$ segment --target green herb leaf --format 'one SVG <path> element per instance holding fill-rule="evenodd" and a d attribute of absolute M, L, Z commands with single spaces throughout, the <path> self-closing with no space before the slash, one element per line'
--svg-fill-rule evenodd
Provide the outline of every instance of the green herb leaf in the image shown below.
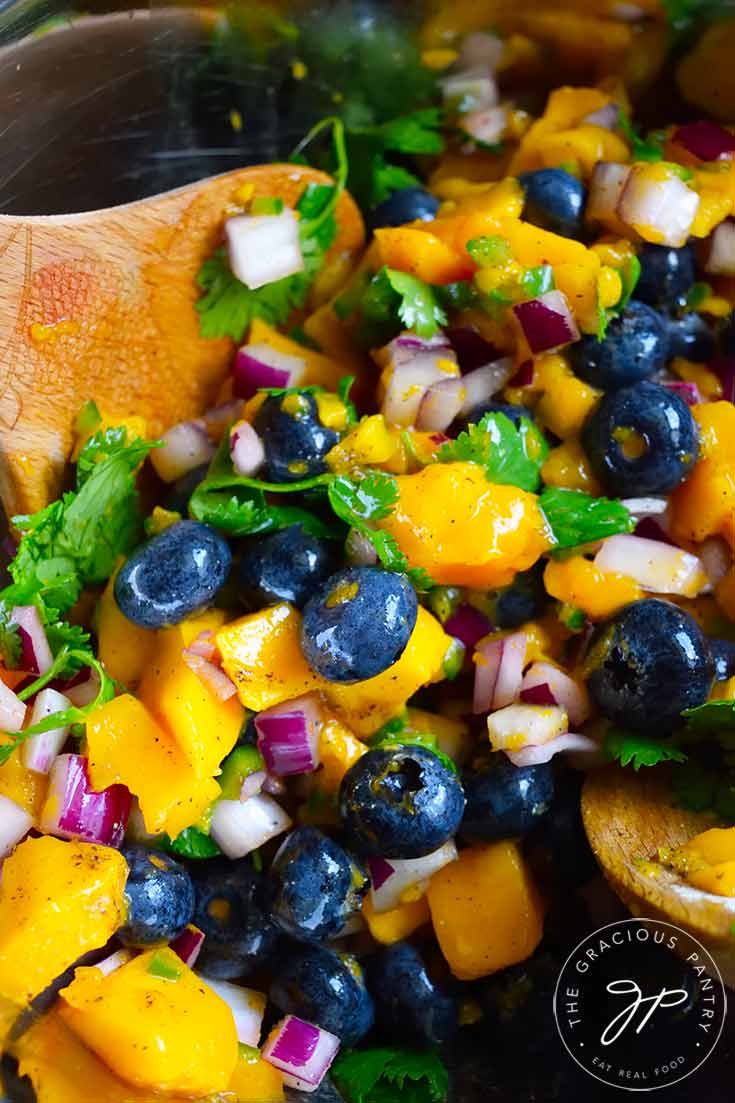
<path fill-rule="evenodd" d="M 458 769 L 452 758 L 439 748 L 437 738 L 433 733 L 425 733 L 409 728 L 405 715 L 392 719 L 368 740 L 368 745 L 373 749 L 378 748 L 389 749 L 404 746 L 421 746 L 432 752 L 451 773 L 458 773 Z"/>
<path fill-rule="evenodd" d="M 471 281 L 460 281 L 444 285 L 437 285 L 432 289 L 441 306 L 448 310 L 465 311 L 478 306 L 481 301 L 481 296 Z"/>
<path fill-rule="evenodd" d="M 395 164 L 390 158 L 391 153 L 406 156 L 442 153 L 444 142 L 441 134 L 442 118 L 439 109 L 431 107 L 400 116 L 378 125 L 348 127 L 347 145 L 350 167 L 348 186 L 362 208 L 368 209 L 385 201 L 394 191 L 422 184 L 419 178 L 402 165 Z"/>
<path fill-rule="evenodd" d="M 735 773 L 723 763 L 714 768 L 694 759 L 690 759 L 672 772 L 671 782 L 676 804 L 689 810 L 698 812 L 711 811 L 730 823 L 735 822 Z"/>
<path fill-rule="evenodd" d="M 707 282 L 699 281 L 694 283 L 687 293 L 684 299 L 684 309 L 688 311 L 695 311 L 701 306 L 702 302 L 712 294 L 712 288 Z"/>
<path fill-rule="evenodd" d="M 185 858 L 194 860 L 211 858 L 221 854 L 221 850 L 210 836 L 195 827 L 188 827 L 172 840 L 168 835 L 164 835 L 157 841 L 161 848 Z"/>
<path fill-rule="evenodd" d="M 453 441 L 442 445 L 437 457 L 440 462 L 472 462 L 484 467 L 488 481 L 500 484 L 514 485 L 528 491 L 535 491 L 539 485 L 541 468 L 548 454 L 548 445 L 541 431 L 528 418 L 522 417 L 518 428 L 503 413 L 487 413 L 477 424 L 472 424 Z"/>
<path fill-rule="evenodd" d="M 682 714 L 687 723 L 688 730 L 694 732 L 731 731 L 735 730 L 735 701 L 729 700 L 715 700 L 706 702 L 702 705 L 685 710 Z"/>
<path fill-rule="evenodd" d="M 182 975 L 181 964 L 177 964 L 173 959 L 175 955 L 173 951 L 168 951 L 161 950 L 154 954 L 149 963 L 148 969 L 148 973 L 153 976 L 171 981 L 178 981 Z"/>
<path fill-rule="evenodd" d="M 344 404 L 347 411 L 348 419 L 348 430 L 358 423 L 358 417 L 354 402 L 350 399 L 350 394 L 357 377 L 351 375 L 345 375 L 339 381 L 337 387 L 337 395 Z"/>
<path fill-rule="evenodd" d="M 622 267 L 618 269 L 622 285 L 622 292 L 621 297 L 614 309 L 616 313 L 621 313 L 627 305 L 637 285 L 641 272 L 641 265 L 639 259 L 635 254 L 631 254 L 626 260 Z"/>
<path fill-rule="evenodd" d="M 12 609 L 0 601 L 0 660 L 6 669 L 17 669 L 20 664 L 22 649 L 18 626 L 10 621 Z"/>
<path fill-rule="evenodd" d="M 555 551 L 574 547 L 602 539 L 610 535 L 632 532 L 636 524 L 628 510 L 618 501 L 605 498 L 594 498 L 584 492 L 555 487 L 545 487 L 539 499 L 540 506 L 549 524 L 555 540 Z"/>
<path fill-rule="evenodd" d="M 492 267 L 506 264 L 512 257 L 511 247 L 508 240 L 498 235 L 489 235 L 472 239 L 466 243 L 466 249 L 472 260 L 481 267 Z"/>
<path fill-rule="evenodd" d="M 420 338 L 429 339 L 435 335 L 441 326 L 447 324 L 447 316 L 438 302 L 430 285 L 409 274 L 386 268 L 385 272 L 391 286 L 400 298 L 397 308 L 398 315 L 405 327 L 415 331 Z"/>
<path fill-rule="evenodd" d="M 397 1103 L 398 1098 L 407 1103 L 445 1103 L 449 1088 L 448 1073 L 440 1057 L 432 1051 L 417 1052 L 390 1048 L 359 1051 L 348 1051 L 341 1054 L 332 1068 L 332 1074 L 339 1089 L 350 1103 Z"/>
<path fill-rule="evenodd" d="M 652 132 L 644 139 L 636 129 L 627 113 L 619 109 L 618 126 L 631 147 L 632 161 L 657 162 L 663 160 L 663 147 L 665 136 L 662 132 Z"/>
<path fill-rule="evenodd" d="M 534 298 L 555 289 L 555 283 L 553 269 L 550 265 L 535 266 L 525 270 L 521 279 L 521 287 L 525 297 Z"/>
<path fill-rule="evenodd" d="M 670 761 L 681 763 L 686 761 L 687 755 L 674 745 L 645 736 L 612 728 L 606 735 L 603 748 L 604 755 L 609 759 L 619 761 L 622 766 L 633 765 L 634 770 L 638 770 L 643 766 L 654 766 L 661 762 Z"/>

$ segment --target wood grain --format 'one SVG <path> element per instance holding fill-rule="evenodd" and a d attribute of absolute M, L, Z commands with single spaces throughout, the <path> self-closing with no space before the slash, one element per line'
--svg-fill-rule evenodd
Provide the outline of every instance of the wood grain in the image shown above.
<path fill-rule="evenodd" d="M 177 421 L 197 415 L 214 400 L 233 354 L 231 341 L 203 341 L 198 332 L 196 272 L 220 239 L 224 212 L 243 183 L 252 184 L 255 196 L 280 196 L 286 204 L 294 204 L 308 182 L 328 182 L 328 176 L 306 167 L 278 163 L 238 170 L 135 203 L 78 215 L 22 218 L 0 215 L 0 497 L 8 516 L 37 510 L 58 494 L 64 467 L 72 447 L 74 419 L 89 398 L 114 415 L 143 414 L 149 421 L 149 431 L 155 435 Z M 329 257 L 357 252 L 364 240 L 362 218 L 350 195 L 341 195 L 337 212 L 339 231 Z"/>

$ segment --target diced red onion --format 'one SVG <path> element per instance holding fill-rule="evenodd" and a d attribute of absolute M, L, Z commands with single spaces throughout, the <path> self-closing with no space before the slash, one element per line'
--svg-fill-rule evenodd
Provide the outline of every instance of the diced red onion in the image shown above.
<path fill-rule="evenodd" d="M 280 704 L 259 713 L 254 721 L 258 737 L 258 747 L 264 759 L 268 771 L 280 777 L 313 772 L 319 766 L 319 730 L 321 719 L 318 703 L 314 696 L 307 695 Z"/>
<path fill-rule="evenodd" d="M 533 382 L 534 376 L 533 359 L 527 359 L 521 363 L 516 372 L 509 381 L 509 385 L 513 387 L 523 387 L 531 385 Z"/>
<path fill-rule="evenodd" d="M 191 671 L 197 676 L 218 699 L 224 701 L 228 700 L 236 694 L 236 687 L 220 667 L 188 649 L 183 649 L 182 658 Z"/>
<path fill-rule="evenodd" d="M 70 725 L 65 725 L 31 736 L 24 741 L 21 748 L 22 761 L 26 768 L 39 774 L 48 774 L 66 740 Z M 30 726 L 34 725 L 54 714 L 68 709 L 71 703 L 68 697 L 47 686 L 36 695 L 30 719 Z"/>
<path fill-rule="evenodd" d="M 555 289 L 532 300 L 514 305 L 513 311 L 520 325 L 530 349 L 535 354 L 555 349 L 577 340 L 579 336 L 579 331 L 571 312 L 565 294 Z"/>
<path fill-rule="evenodd" d="M 135 955 L 133 949 L 121 948 L 109 955 L 101 961 L 95 964 L 94 968 L 98 969 L 104 976 L 108 976 L 132 960 Z"/>
<path fill-rule="evenodd" d="M 33 825 L 33 817 L 22 807 L 6 796 L 0 794 L 0 860 L 4 859 L 10 855 L 14 848 L 25 836 Z"/>
<path fill-rule="evenodd" d="M 381 410 L 388 424 L 407 428 L 415 424 L 423 396 L 429 385 L 452 378 L 451 365 L 457 366 L 454 375 L 460 375 L 452 349 L 443 348 L 437 351 L 417 351 L 407 360 L 403 349 L 399 360 L 392 361 L 384 376 L 387 380 Z"/>
<path fill-rule="evenodd" d="M 632 516 L 638 520 L 645 517 L 658 516 L 665 514 L 668 508 L 668 502 L 665 498 L 651 497 L 646 497 L 642 498 L 631 498 L 621 500 L 621 505 L 625 507 Z"/>
<path fill-rule="evenodd" d="M 463 416 L 469 414 L 474 408 L 490 399 L 507 384 L 513 375 L 514 366 L 511 358 L 505 357 L 479 367 L 465 374 L 462 379 L 465 389 L 465 397 L 459 412 Z"/>
<path fill-rule="evenodd" d="M 518 751 L 526 746 L 539 745 L 549 742 L 568 730 L 568 717 L 566 711 L 558 706 L 538 706 L 523 704 L 513 704 L 490 714 L 487 719 L 488 734 L 493 750 Z"/>
<path fill-rule="evenodd" d="M 227 857 L 234 860 L 245 856 L 288 829 L 292 821 L 280 805 L 265 793 L 257 793 L 245 801 L 220 799 L 215 805 L 211 815 L 210 835 Z"/>
<path fill-rule="evenodd" d="M 636 525 L 634 532 L 636 536 L 643 538 L 670 544 L 672 546 L 676 546 L 669 536 L 667 529 L 668 521 L 668 517 L 666 514 L 661 517 L 655 517 L 651 516 L 643 517 Z"/>
<path fill-rule="evenodd" d="M 386 347 L 387 360 L 396 367 L 414 360 L 418 353 L 438 352 L 442 350 L 450 350 L 453 346 L 444 331 L 439 330 L 432 338 L 423 338 L 410 331 L 404 331 L 391 341 Z"/>
<path fill-rule="evenodd" d="M 126 829 L 126 839 L 145 844 L 154 844 L 157 837 L 154 833 L 149 832 L 146 827 L 144 818 L 136 797 L 132 797 L 131 806 Z"/>
<path fill-rule="evenodd" d="M 263 342 L 243 346 L 237 351 L 233 368 L 233 384 L 235 395 L 242 399 L 249 399 L 261 388 L 299 386 L 306 372 L 305 358 L 285 353 Z"/>
<path fill-rule="evenodd" d="M 100 687 L 100 676 L 94 668 L 89 668 L 86 672 L 87 676 L 81 680 L 69 682 L 64 688 L 63 692 L 73 706 L 82 708 L 94 701 L 98 695 Z"/>
<path fill-rule="evenodd" d="M 0 730 L 8 732 L 19 731 L 23 725 L 26 713 L 26 706 L 11 689 L 0 680 Z"/>
<path fill-rule="evenodd" d="M 204 932 L 190 922 L 177 937 L 170 942 L 169 946 L 189 968 L 193 968 L 198 958 L 205 939 Z"/>
<path fill-rule="evenodd" d="M 723 398 L 728 401 L 735 402 L 735 357 L 719 357 L 710 362 L 709 367 L 717 376 L 722 386 Z"/>
<path fill-rule="evenodd" d="M 474 656 L 474 661 L 476 665 L 473 698 L 473 712 L 478 715 L 492 709 L 501 709 L 516 700 L 522 683 L 527 643 L 527 637 L 522 631 L 507 636 L 486 641 L 480 644 Z"/>
<path fill-rule="evenodd" d="M 217 653 L 217 648 L 214 639 L 214 635 L 213 631 L 202 631 L 196 638 L 187 648 L 190 653 L 211 661 L 215 660 Z"/>
<path fill-rule="evenodd" d="M 671 594 L 686 597 L 695 597 L 709 587 L 709 581 L 702 562 L 698 557 L 671 545 L 630 534 L 618 534 L 605 539 L 594 560 L 594 565 L 604 572 L 616 572 L 632 578 L 644 589 L 653 593 Z"/>
<path fill-rule="evenodd" d="M 454 842 L 450 840 L 434 852 L 417 859 L 399 860 L 393 859 L 383 864 L 391 867 L 391 872 L 377 883 L 374 879 L 371 890 L 371 900 L 376 913 L 382 913 L 398 907 L 408 890 L 423 894 L 431 877 L 442 868 L 457 858 L 457 850 Z M 371 860 L 370 866 L 371 878 L 373 875 L 373 865 Z"/>
<path fill-rule="evenodd" d="M 73 754 L 65 754 L 57 757 L 51 769 L 48 793 L 41 812 L 40 830 L 44 833 L 117 847 L 122 844 L 131 804 L 131 795 L 124 785 L 117 784 L 97 793 L 90 787 L 86 758 Z"/>
<path fill-rule="evenodd" d="M 373 892 L 377 892 L 389 878 L 393 876 L 395 869 L 395 862 L 390 862 L 381 857 L 370 857 L 367 862 L 369 870 Z"/>
<path fill-rule="evenodd" d="M 595 167 L 591 180 L 586 210 L 586 215 L 589 219 L 606 224 L 617 222 L 616 213 L 619 200 L 630 173 L 630 166 L 611 162 L 599 162 Z"/>
<path fill-rule="evenodd" d="M 470 112 L 462 116 L 462 129 L 473 141 L 488 145 L 495 145 L 501 141 L 506 131 L 508 124 L 508 111 L 506 107 L 497 104 L 497 106 L 485 107 Z"/>
<path fill-rule="evenodd" d="M 466 388 L 463 378 L 447 378 L 429 386 L 422 398 L 415 426 L 421 431 L 440 431 L 449 427 L 461 410 L 466 396 Z"/>
<path fill-rule="evenodd" d="M 485 636 L 492 630 L 492 625 L 480 611 L 468 604 L 461 604 L 444 623 L 444 629 L 447 634 L 460 640 L 468 652 Z"/>
<path fill-rule="evenodd" d="M 230 267 L 237 279 L 253 290 L 303 271 L 304 263 L 300 241 L 298 217 L 292 209 L 286 209 L 277 215 L 240 215 L 227 219 L 225 223 L 225 234 Z"/>
<path fill-rule="evenodd" d="M 672 141 L 684 147 L 687 151 L 703 161 L 708 162 L 728 158 L 735 156 L 735 136 L 724 127 L 710 120 L 700 120 L 677 127 L 672 136 Z"/>
<path fill-rule="evenodd" d="M 615 103 L 608 103 L 585 116 L 582 120 L 580 125 L 594 125 L 609 130 L 614 130 L 617 125 L 619 120 L 620 110 L 619 105 Z"/>
<path fill-rule="evenodd" d="M 286 785 L 281 778 L 271 773 L 267 773 L 262 785 L 263 792 L 275 797 L 283 796 L 287 791 Z"/>
<path fill-rule="evenodd" d="M 337 1054 L 340 1044 L 338 1037 L 293 1015 L 288 1015 L 275 1026 L 262 1049 L 262 1058 L 282 1072 L 285 1085 L 310 1094 L 318 1088 Z"/>
<path fill-rule="evenodd" d="M 645 17 L 645 11 L 638 5 L 626 2 L 618 2 L 613 5 L 610 10 L 610 14 L 613 19 L 623 22 L 637 22 Z"/>
<path fill-rule="evenodd" d="M 217 443 L 221 441 L 225 431 L 228 427 L 241 418 L 244 404 L 242 399 L 236 398 L 220 404 L 205 412 L 201 419 L 204 423 L 211 439 Z"/>
<path fill-rule="evenodd" d="M 232 1012 L 239 1044 L 256 1048 L 259 1044 L 266 1004 L 266 996 L 260 992 L 225 981 L 204 976 L 203 980 L 228 1006 Z"/>
<path fill-rule="evenodd" d="M 541 745 L 528 746 L 518 751 L 506 750 L 507 756 L 514 765 L 518 767 L 534 766 L 548 762 L 557 754 L 564 752 L 581 752 L 585 754 L 599 756 L 600 748 L 596 742 L 588 737 L 577 733 L 565 733 Z"/>
<path fill-rule="evenodd" d="M 678 395 L 691 407 L 704 401 L 696 383 L 679 380 L 666 380 L 661 384 L 667 389 Z"/>
<path fill-rule="evenodd" d="M 587 690 L 559 668 L 545 662 L 535 662 L 524 675 L 519 698 L 525 703 L 540 705 L 559 705 L 567 712 L 570 722 L 576 727 L 584 723 L 591 712 Z"/>
<path fill-rule="evenodd" d="M 709 250 L 704 269 L 709 274 L 726 276 L 730 277 L 735 276 L 735 220 L 727 219 L 719 224 L 712 233 L 709 244 Z"/>
<path fill-rule="evenodd" d="M 21 660 L 21 669 L 40 675 L 45 674 L 51 667 L 53 663 L 53 658 L 37 608 L 33 606 L 15 606 L 12 611 L 10 621 L 18 626 L 22 649 Z"/>
<path fill-rule="evenodd" d="M 723 538 L 715 536 L 706 539 L 699 547 L 699 557 L 706 572 L 711 585 L 716 586 L 725 576 L 732 565 L 733 557 L 730 549 Z"/>
<path fill-rule="evenodd" d="M 491 73 L 495 72 L 504 52 L 504 43 L 497 35 L 485 32 L 472 32 L 463 39 L 456 64 L 459 69 L 468 70 L 475 70 L 485 66 Z"/>
<path fill-rule="evenodd" d="M 240 421 L 233 430 L 230 439 L 230 453 L 233 466 L 236 473 L 245 477 L 251 477 L 255 475 L 265 462 L 265 450 L 262 440 L 251 424 L 245 421 Z"/>
<path fill-rule="evenodd" d="M 700 196 L 675 174 L 663 179 L 651 179 L 646 165 L 641 167 L 633 165 L 618 202 L 617 213 L 626 224 L 636 230 L 645 240 L 673 247 L 682 247 L 686 242 L 700 204 Z"/>
<path fill-rule="evenodd" d="M 150 454 L 151 462 L 158 476 L 166 483 L 171 483 L 195 468 L 210 462 L 215 450 L 203 422 L 199 421 L 179 422 L 161 436 L 165 447 L 154 449 Z"/>
<path fill-rule="evenodd" d="M 496 82 L 487 66 L 478 65 L 464 71 L 451 74 L 440 81 L 444 101 L 449 107 L 459 106 L 460 111 L 471 111 L 495 106 L 498 102 L 498 90 Z"/>
<path fill-rule="evenodd" d="M 268 775 L 265 770 L 260 770 L 252 773 L 245 777 L 242 783 L 239 796 L 240 802 L 244 802 L 261 792 Z"/>
<path fill-rule="evenodd" d="M 374 544 L 362 533 L 355 528 L 349 530 L 345 545 L 345 551 L 347 558 L 351 564 L 366 566 L 377 565 L 378 559 Z"/>
<path fill-rule="evenodd" d="M 456 355 L 462 372 L 465 373 L 492 362 L 500 357 L 500 352 L 473 327 L 469 326 L 448 327 L 444 332 Z"/>

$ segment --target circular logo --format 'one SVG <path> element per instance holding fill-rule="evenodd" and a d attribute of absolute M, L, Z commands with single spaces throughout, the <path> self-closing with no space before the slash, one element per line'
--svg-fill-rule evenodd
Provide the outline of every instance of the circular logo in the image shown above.
<path fill-rule="evenodd" d="M 727 1004 L 724 986 L 714 957 L 692 935 L 670 923 L 634 918 L 613 923 L 592 933 L 579 944 L 564 963 L 554 994 L 554 1016 L 562 1040 L 571 1057 L 589 1074 L 604 1083 L 629 1091 L 649 1091 L 671 1086 L 694 1072 L 712 1054 L 723 1028 Z"/>

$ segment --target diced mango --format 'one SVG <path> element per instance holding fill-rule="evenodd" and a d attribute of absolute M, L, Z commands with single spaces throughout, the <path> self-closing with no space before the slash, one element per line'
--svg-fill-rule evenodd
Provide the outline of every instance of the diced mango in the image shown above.
<path fill-rule="evenodd" d="M 255 317 L 251 324 L 248 335 L 248 343 L 253 344 L 265 343 L 274 349 L 291 356 L 296 356 L 305 361 L 306 369 L 302 382 L 304 385 L 319 384 L 332 391 L 336 391 L 340 379 L 345 373 L 343 364 L 337 359 L 332 359 L 289 338 L 259 318 Z"/>
<path fill-rule="evenodd" d="M 37 819 L 45 799 L 48 787 L 48 777 L 25 768 L 20 753 L 16 753 L 10 755 L 6 762 L 0 765 L 0 795 L 5 796 L 23 808 L 33 817 Z M 0 746 L 11 741 L 4 733 L 0 733 Z"/>
<path fill-rule="evenodd" d="M 109 675 L 126 686 L 136 685 L 148 665 L 156 646 L 156 632 L 134 624 L 120 611 L 114 596 L 115 575 L 112 575 L 97 605 L 98 654 Z"/>
<path fill-rule="evenodd" d="M 508 585 L 517 572 L 529 568 L 549 546 L 544 520 L 534 496 L 515 487 L 489 483 L 481 466 L 470 463 L 432 464 L 416 474 L 396 477 L 399 496 L 393 512 L 378 524 L 393 536 L 413 567 L 424 567 L 437 583 L 492 588 Z"/>
<path fill-rule="evenodd" d="M 144 952 L 106 976 L 98 968 L 78 968 L 71 984 L 60 993 L 63 1021 L 120 1077 L 139 1087 L 198 1097 L 227 1089 L 238 1061 L 238 1040 L 231 1008 L 170 949 L 163 947 Z"/>
<path fill-rule="evenodd" d="M 228 1088 L 228 1093 L 233 1093 L 238 1103 L 280 1103 L 284 1098 L 283 1078 L 281 1073 L 272 1065 L 262 1059 L 258 1051 L 245 1046 L 240 1046 L 238 1060 Z"/>
<path fill-rule="evenodd" d="M 389 945 L 407 938 L 417 930 L 429 922 L 431 917 L 427 897 L 423 896 L 417 900 L 399 904 L 396 908 L 380 913 L 375 912 L 369 894 L 363 902 L 362 915 L 373 938 L 381 944 Z"/>
<path fill-rule="evenodd" d="M 643 592 L 634 580 L 621 574 L 602 571 L 582 556 L 574 556 L 565 560 L 549 560 L 544 571 L 544 584 L 548 593 L 563 603 L 572 605 L 580 609 L 592 620 L 605 619 L 627 604 L 641 598 Z"/>
<path fill-rule="evenodd" d="M 543 911 L 541 901 L 518 844 L 508 839 L 494 843 L 463 850 L 455 862 L 450 863 L 432 877 L 427 894 L 434 930 L 442 952 L 453 974 L 460 980 L 474 980 L 526 959 L 533 953 L 543 934 Z"/>
<path fill-rule="evenodd" d="M 375 414 L 364 418 L 333 447 L 326 456 L 326 462 L 331 469 L 339 473 L 352 470 L 356 466 L 363 465 L 376 466 L 383 465 L 393 457 L 400 445 L 396 435 L 386 424 L 382 414 Z"/>
<path fill-rule="evenodd" d="M 450 716 L 438 714 L 410 707 L 406 711 L 406 720 L 404 732 L 428 734 L 436 738 L 438 748 L 458 763 L 462 763 L 471 752 L 472 742 L 468 726 L 463 720 Z"/>
<path fill-rule="evenodd" d="M 735 464 L 735 405 L 728 401 L 701 403 L 692 407 L 692 414 L 699 427 L 700 433 L 700 444 L 702 456 L 710 459 L 718 463 Z"/>
<path fill-rule="evenodd" d="M 724 122 L 730 122 L 735 116 L 735 68 L 732 64 L 732 59 L 735 54 L 735 22 L 727 19 L 716 22 L 702 34 L 680 64 L 677 73 L 677 80 L 685 100 Z"/>
<path fill-rule="evenodd" d="M 596 497 L 602 493 L 602 489 L 590 467 L 587 457 L 576 437 L 571 437 L 551 450 L 541 470 L 542 479 L 545 484 L 570 489 L 579 490 Z"/>
<path fill-rule="evenodd" d="M 721 535 L 735 549 L 735 464 L 721 464 L 706 458 L 698 462 L 684 483 L 675 490 L 671 498 L 672 512 L 672 534 L 675 540 L 700 542 L 710 536 Z"/>
<path fill-rule="evenodd" d="M 319 747 L 320 769 L 316 777 L 320 789 L 329 794 L 337 793 L 345 773 L 367 750 L 366 746 L 356 737 L 348 727 L 335 717 L 326 716 L 319 730 Z"/>
<path fill-rule="evenodd" d="M 474 266 L 467 255 L 462 256 L 429 230 L 407 226 L 383 228 L 374 231 L 383 265 L 413 275 L 429 284 L 445 284 L 469 278 L 474 270 Z"/>
<path fill-rule="evenodd" d="M 115 849 L 82 842 L 65 842 L 49 836 L 25 839 L 4 863 L 0 895 L 0 994 L 20 1005 L 29 1002 L 84 953 L 105 945 L 124 920 L 125 908 L 123 893 L 128 871 L 125 859 Z"/>
<path fill-rule="evenodd" d="M 147 830 L 152 834 L 166 832 L 172 837 L 196 823 L 221 792 L 213 778 L 198 777 L 173 737 L 163 729 L 141 701 L 125 694 L 97 709 L 88 717 L 87 728 L 90 780 L 95 789 L 100 790 L 117 783 L 124 784 L 138 799 Z"/>
<path fill-rule="evenodd" d="M 548 354 L 538 358 L 534 368 L 533 386 L 542 392 L 534 412 L 536 418 L 562 440 L 578 435 L 586 419 L 598 403 L 601 396 L 600 392 L 574 375 L 566 358 L 559 354 Z"/>

